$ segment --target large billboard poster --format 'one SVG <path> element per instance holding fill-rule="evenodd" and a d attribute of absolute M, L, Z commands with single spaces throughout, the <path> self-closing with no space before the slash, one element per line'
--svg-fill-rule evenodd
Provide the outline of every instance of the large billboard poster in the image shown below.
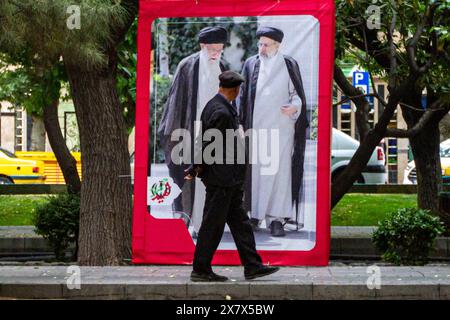
<path fill-rule="evenodd" d="M 205 185 L 200 178 L 185 180 L 185 170 L 195 161 L 195 146 L 197 142 L 208 140 L 210 150 L 218 138 L 202 134 L 200 117 L 205 106 L 219 91 L 219 74 L 228 69 L 241 74 L 245 80 L 240 89 L 240 94 L 233 104 L 237 111 L 240 124 L 238 132 L 243 138 L 243 164 L 246 168 L 245 181 L 242 185 L 243 208 L 249 217 L 258 250 L 264 262 L 273 265 L 328 265 L 330 237 L 330 172 L 331 104 L 334 39 L 334 3 L 328 0 L 314 1 L 241 1 L 237 0 L 209 1 L 149 1 L 141 0 L 138 25 L 138 51 L 133 224 L 132 236 L 133 262 L 139 264 L 192 264 L 196 240 L 202 221 L 205 202 Z M 213 261 L 217 265 L 236 265 L 241 263 L 229 225 L 225 229 Z M 202 156 L 207 157 L 205 148 Z"/>

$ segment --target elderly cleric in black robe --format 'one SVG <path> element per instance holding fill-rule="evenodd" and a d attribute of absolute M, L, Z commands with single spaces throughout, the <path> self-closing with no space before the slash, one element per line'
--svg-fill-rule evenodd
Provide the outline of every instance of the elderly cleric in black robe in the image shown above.
<path fill-rule="evenodd" d="M 272 236 L 284 236 L 283 223 L 293 217 L 297 218 L 303 178 L 303 168 L 306 138 L 306 132 L 308 125 L 305 97 L 299 65 L 292 57 L 280 53 L 279 48 L 284 36 L 281 30 L 271 27 L 261 27 L 257 31 L 259 54 L 251 57 L 244 63 L 243 72 L 246 81 L 241 92 L 239 109 L 242 124 L 245 130 L 252 128 L 257 129 L 277 129 L 280 133 L 280 170 L 275 174 L 269 177 L 261 175 L 259 171 L 260 165 L 252 161 L 247 172 L 245 199 L 246 208 L 251 214 L 254 229 L 258 230 L 259 225 L 265 217 L 266 225 L 270 229 Z"/>
<path fill-rule="evenodd" d="M 226 69 L 224 65 L 220 60 L 224 45 L 227 41 L 228 34 L 226 28 L 215 26 L 202 29 L 198 35 L 201 50 L 183 59 L 177 67 L 162 117 L 158 132 L 165 155 L 165 160 L 169 170 L 169 174 L 181 189 L 185 183 L 184 171 L 193 160 L 193 154 L 190 163 L 174 163 L 171 155 L 173 148 L 181 141 L 171 141 L 171 136 L 175 129 L 186 129 L 190 132 L 192 149 L 196 133 L 194 122 L 199 120 L 201 112 L 206 104 L 217 92 L 219 85 L 218 75 Z M 198 189 L 193 179 L 189 188 L 183 189 L 183 193 L 174 201 L 174 210 L 186 212 L 192 210 L 195 194 L 194 190 Z M 190 203 L 189 208 L 183 208 L 183 203 Z M 182 201 L 182 197 L 186 198 L 188 202 Z"/>

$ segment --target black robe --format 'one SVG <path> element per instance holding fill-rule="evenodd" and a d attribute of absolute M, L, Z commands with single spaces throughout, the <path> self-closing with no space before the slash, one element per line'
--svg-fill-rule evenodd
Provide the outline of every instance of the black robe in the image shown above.
<path fill-rule="evenodd" d="M 178 65 L 171 85 L 169 91 L 168 97 L 157 133 L 160 137 L 161 145 L 164 150 L 165 157 L 165 161 L 169 169 L 169 174 L 174 180 L 177 185 L 182 189 L 185 182 L 184 175 L 184 170 L 188 168 L 193 161 L 194 147 L 194 122 L 196 118 L 199 75 L 200 52 L 197 52 L 183 59 Z M 180 141 L 170 141 L 171 133 L 177 129 L 185 129 L 189 130 L 191 137 L 191 162 L 186 164 L 176 164 L 171 161 L 171 154 L 172 150 Z M 189 195 L 185 194 L 189 199 L 191 210 L 194 199 L 194 189 L 195 180 L 190 180 L 191 186 Z M 175 210 L 182 211 L 187 211 L 181 205 L 181 194 L 175 202 Z M 224 63 L 220 62 L 221 71 L 225 70 Z"/>
<path fill-rule="evenodd" d="M 295 206 L 298 218 L 298 206 L 302 189 L 304 165 L 304 159 L 307 129 L 309 125 L 307 115 L 306 100 L 301 77 L 300 69 L 297 62 L 291 56 L 283 55 L 290 78 L 302 103 L 300 115 L 295 124 L 294 143 L 294 149 L 292 159 L 292 201 Z M 258 54 L 247 59 L 244 65 L 242 73 L 246 81 L 242 86 L 239 102 L 239 107 L 240 119 L 245 131 L 253 127 L 253 111 L 258 78 L 260 65 L 260 60 Z M 251 194 L 252 186 L 251 177 L 252 175 L 251 164 L 249 164 L 247 170 L 245 189 L 245 205 L 247 210 L 251 211 Z M 247 146 L 248 153 L 251 146 Z"/>

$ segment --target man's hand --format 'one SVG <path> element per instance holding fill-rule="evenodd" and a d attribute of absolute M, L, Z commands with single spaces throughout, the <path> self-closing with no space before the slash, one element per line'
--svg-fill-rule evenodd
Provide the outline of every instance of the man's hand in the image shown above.
<path fill-rule="evenodd" d="M 196 165 L 192 165 L 185 170 L 184 169 L 185 175 L 184 179 L 187 180 L 191 180 L 195 177 L 198 176 L 199 173 L 201 173 L 202 169 L 200 166 Z"/>
<path fill-rule="evenodd" d="M 295 106 L 291 105 L 289 106 L 283 106 L 280 108 L 282 113 L 285 115 L 290 116 L 291 116 L 297 112 L 297 108 Z"/>
<path fill-rule="evenodd" d="M 185 174 L 185 175 L 184 179 L 187 180 L 192 180 L 195 176 L 195 172 L 192 165 L 190 167 L 184 170 Z"/>

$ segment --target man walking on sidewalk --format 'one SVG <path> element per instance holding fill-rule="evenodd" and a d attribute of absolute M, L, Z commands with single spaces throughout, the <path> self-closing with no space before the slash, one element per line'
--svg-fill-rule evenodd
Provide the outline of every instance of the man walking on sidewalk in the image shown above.
<path fill-rule="evenodd" d="M 241 261 L 244 266 L 244 275 L 247 280 L 253 279 L 271 274 L 279 270 L 279 268 L 262 265 L 262 260 L 256 250 L 255 240 L 250 221 L 243 207 L 243 186 L 245 175 L 245 163 L 238 163 L 239 148 L 244 148 L 243 136 L 237 134 L 237 144 L 226 142 L 227 130 L 239 131 L 239 118 L 235 106 L 231 105 L 239 94 L 240 86 L 244 80 L 240 74 L 230 71 L 225 71 L 219 75 L 220 84 L 219 93 L 208 102 L 201 115 L 202 127 L 202 138 L 204 132 L 214 129 L 220 131 L 223 138 L 222 161 L 216 161 L 211 164 L 193 164 L 186 171 L 186 179 L 192 179 L 197 175 L 206 186 L 206 197 L 203 215 L 203 219 L 198 235 L 191 276 L 191 281 L 227 281 L 228 278 L 214 273 L 211 266 L 212 259 L 222 237 L 227 222 L 238 250 Z M 201 149 L 202 154 L 209 142 L 202 142 Z"/>

